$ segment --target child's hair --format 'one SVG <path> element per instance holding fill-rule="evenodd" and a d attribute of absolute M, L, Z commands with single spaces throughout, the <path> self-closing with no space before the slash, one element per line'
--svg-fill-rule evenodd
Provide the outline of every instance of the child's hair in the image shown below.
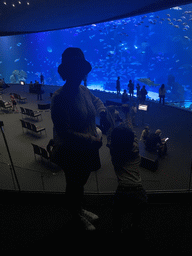
<path fill-rule="evenodd" d="M 112 131 L 111 138 L 110 153 L 112 158 L 112 162 L 114 163 L 123 164 L 123 162 L 130 161 L 133 156 L 134 155 L 132 151 L 133 147 L 134 138 L 134 134 L 132 130 L 129 127 L 125 126 L 118 126 Z"/>
<path fill-rule="evenodd" d="M 114 147 L 125 147 L 131 150 L 133 146 L 134 138 L 134 134 L 132 130 L 129 127 L 125 126 L 119 126 L 115 128 L 114 128 L 111 135 L 111 146 Z"/>

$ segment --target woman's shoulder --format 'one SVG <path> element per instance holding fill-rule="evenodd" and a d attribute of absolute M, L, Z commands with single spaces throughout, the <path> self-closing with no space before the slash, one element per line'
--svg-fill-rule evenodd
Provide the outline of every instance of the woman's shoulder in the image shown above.
<path fill-rule="evenodd" d="M 80 90 L 86 92 L 90 92 L 90 91 L 86 86 L 82 85 L 80 85 L 79 88 Z"/>
<path fill-rule="evenodd" d="M 93 94 L 91 92 L 86 86 L 82 85 L 79 86 L 79 89 L 80 89 L 80 93 L 82 93 L 83 95 L 87 95 L 88 97 Z M 89 95 L 89 96 L 88 96 Z"/>

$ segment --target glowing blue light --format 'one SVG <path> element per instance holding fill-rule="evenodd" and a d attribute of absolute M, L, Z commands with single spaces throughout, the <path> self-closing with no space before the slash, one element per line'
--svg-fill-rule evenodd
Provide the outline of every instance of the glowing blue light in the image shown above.
<path fill-rule="evenodd" d="M 135 49 L 139 49 L 138 48 L 135 44 L 134 47 Z"/>

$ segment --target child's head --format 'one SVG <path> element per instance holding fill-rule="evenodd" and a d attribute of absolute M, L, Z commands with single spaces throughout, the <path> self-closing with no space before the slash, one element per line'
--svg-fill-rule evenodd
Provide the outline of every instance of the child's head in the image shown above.
<path fill-rule="evenodd" d="M 115 128 L 114 129 L 112 132 L 111 137 L 111 147 L 114 148 L 126 148 L 126 149 L 131 151 L 133 146 L 134 138 L 134 134 L 132 130 L 129 127 L 125 126 L 122 125 Z"/>

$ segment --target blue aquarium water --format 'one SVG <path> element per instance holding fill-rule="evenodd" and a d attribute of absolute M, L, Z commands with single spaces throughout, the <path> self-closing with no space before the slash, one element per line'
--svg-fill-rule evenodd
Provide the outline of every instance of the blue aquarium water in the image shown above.
<path fill-rule="evenodd" d="M 191 77 L 192 71 L 192 4 L 176 7 L 170 9 L 144 15 L 132 17 L 114 21 L 62 30 L 4 37 L 0 37 L 0 78 L 4 78 L 7 83 L 15 83 L 24 80 L 28 83 L 31 81 L 40 80 L 41 72 L 45 78 L 45 84 L 54 85 L 63 85 L 63 82 L 58 74 L 57 70 L 58 66 L 61 62 L 61 55 L 66 48 L 71 46 L 76 47 L 80 47 L 83 51 L 86 58 L 92 65 L 92 70 L 88 76 L 87 82 L 89 88 L 112 91 L 115 91 L 117 77 L 120 76 L 121 90 L 127 89 L 127 85 L 130 79 L 134 81 L 135 87 L 139 78 L 149 78 L 155 85 L 165 83 L 167 91 L 167 101 L 192 101 L 192 81 Z M 151 98 L 158 98 L 158 92 L 159 86 L 146 86 Z M 140 82 L 141 86 L 145 84 Z"/>

